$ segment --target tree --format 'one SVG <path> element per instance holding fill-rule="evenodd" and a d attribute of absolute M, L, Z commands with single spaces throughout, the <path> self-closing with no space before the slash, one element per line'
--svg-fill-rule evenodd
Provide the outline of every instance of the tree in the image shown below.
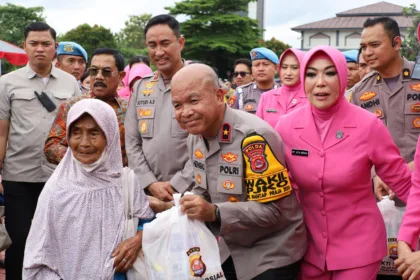
<path fill-rule="evenodd" d="M 28 24 L 32 22 L 39 21 L 45 22 L 45 16 L 43 15 L 44 9 L 43 7 L 34 7 L 26 8 L 22 6 L 15 5 L 8 3 L 4 5 L 0 5 L 0 39 L 16 45 L 18 46 L 22 46 L 22 41 L 24 41 L 24 29 Z M 10 64 L 6 61 L 2 59 L 2 73 L 4 74 L 13 70 L 17 69 L 17 67 Z"/>
<path fill-rule="evenodd" d="M 243 13 L 248 14 L 248 4 L 254 0 L 185 0 L 175 3 L 175 7 L 165 7 L 173 15 L 186 15 L 188 19 L 181 23 L 181 31 L 186 39 L 184 51 L 184 55 L 186 59 L 200 60 L 217 68 L 222 77 L 228 69 L 231 69 L 235 60 L 242 57 L 249 57 L 250 50 L 259 46 L 259 40 L 263 31 L 258 27 L 257 21 L 241 15 L 238 13 Z"/>
<path fill-rule="evenodd" d="M 420 12 L 416 10 L 416 4 L 412 4 L 408 7 L 405 7 L 403 10 L 404 16 L 413 18 L 413 26 L 408 28 L 408 34 L 405 38 L 403 43 L 402 52 L 403 56 L 407 58 L 409 60 L 413 61 L 417 58 L 416 57 L 420 50 L 419 42 L 417 40 L 417 27 L 420 22 Z"/>
<path fill-rule="evenodd" d="M 116 38 L 119 49 L 123 55 L 127 60 L 136 55 L 143 54 L 147 54 L 147 50 L 145 45 L 144 36 L 144 30 L 147 23 L 153 16 L 150 14 L 142 14 L 140 15 L 130 15 L 128 21 L 125 21 L 125 26 L 120 32 L 116 34 Z"/>
<path fill-rule="evenodd" d="M 291 48 L 291 46 L 283 42 L 276 39 L 277 38 L 272 37 L 271 39 L 266 41 L 262 41 L 261 44 L 262 46 L 267 48 L 271 50 L 280 57 L 281 55 L 286 49 Z"/>
<path fill-rule="evenodd" d="M 88 24 L 82 24 L 75 28 L 60 36 L 59 37 L 58 41 L 72 41 L 76 42 L 82 46 L 88 54 L 90 60 L 91 55 L 95 49 L 100 47 L 117 48 L 116 40 L 112 32 L 108 29 L 102 26 L 95 25 L 92 27 Z"/>

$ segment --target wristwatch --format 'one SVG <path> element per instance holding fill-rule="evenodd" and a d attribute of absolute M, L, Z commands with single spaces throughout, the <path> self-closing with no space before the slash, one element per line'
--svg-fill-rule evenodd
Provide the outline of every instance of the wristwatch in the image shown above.
<path fill-rule="evenodd" d="M 220 211 L 217 205 L 215 205 L 216 209 L 215 211 L 216 221 L 219 222 L 221 221 L 220 212 Z"/>

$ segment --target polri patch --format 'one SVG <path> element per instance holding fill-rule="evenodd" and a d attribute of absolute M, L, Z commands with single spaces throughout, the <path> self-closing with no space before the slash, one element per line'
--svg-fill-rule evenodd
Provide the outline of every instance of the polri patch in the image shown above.
<path fill-rule="evenodd" d="M 292 155 L 296 156 L 300 156 L 307 157 L 309 156 L 309 151 L 305 150 L 296 149 L 292 149 Z"/>

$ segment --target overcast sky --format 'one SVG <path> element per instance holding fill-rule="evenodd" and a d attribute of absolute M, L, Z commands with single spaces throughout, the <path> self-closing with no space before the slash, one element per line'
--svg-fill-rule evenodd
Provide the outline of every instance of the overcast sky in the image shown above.
<path fill-rule="evenodd" d="M 117 32 L 124 27 L 124 21 L 128 19 L 129 15 L 136 15 L 144 13 L 149 13 L 156 15 L 167 12 L 163 7 L 173 6 L 176 0 L 93 0 L 74 0 L 68 1 L 46 0 L 0 0 L 1 5 L 7 2 L 27 7 L 42 6 L 45 8 L 45 14 L 47 18 L 47 23 L 56 29 L 57 33 L 64 33 L 84 23 L 102 25 L 110 29 L 114 32 Z M 265 0 L 265 31 L 264 35 L 265 39 L 276 38 L 295 47 L 300 47 L 300 34 L 291 30 L 292 27 L 316 21 L 334 17 L 336 13 L 380 2 L 377 0 L 354 0 L 350 1 L 332 0 L 319 0 L 315 1 L 307 0 Z M 412 3 L 416 3 L 418 11 L 420 8 L 420 0 L 389 0 L 388 2 L 406 7 Z"/>

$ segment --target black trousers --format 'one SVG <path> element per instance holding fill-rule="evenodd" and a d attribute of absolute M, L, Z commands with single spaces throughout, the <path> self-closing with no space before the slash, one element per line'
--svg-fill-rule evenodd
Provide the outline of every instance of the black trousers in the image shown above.
<path fill-rule="evenodd" d="M 45 184 L 46 183 L 33 183 L 21 182 L 3 181 L 5 204 L 6 228 L 12 241 L 12 244 L 10 248 L 6 250 L 5 265 L 7 280 L 21 280 L 25 245 L 29 232 L 39 196 Z"/>
<path fill-rule="evenodd" d="M 282 267 L 268 270 L 257 276 L 252 279 L 254 280 L 296 280 L 300 269 L 301 261 Z M 227 280 L 237 280 L 236 273 L 232 257 L 229 257 L 222 265 L 222 269 Z"/>

